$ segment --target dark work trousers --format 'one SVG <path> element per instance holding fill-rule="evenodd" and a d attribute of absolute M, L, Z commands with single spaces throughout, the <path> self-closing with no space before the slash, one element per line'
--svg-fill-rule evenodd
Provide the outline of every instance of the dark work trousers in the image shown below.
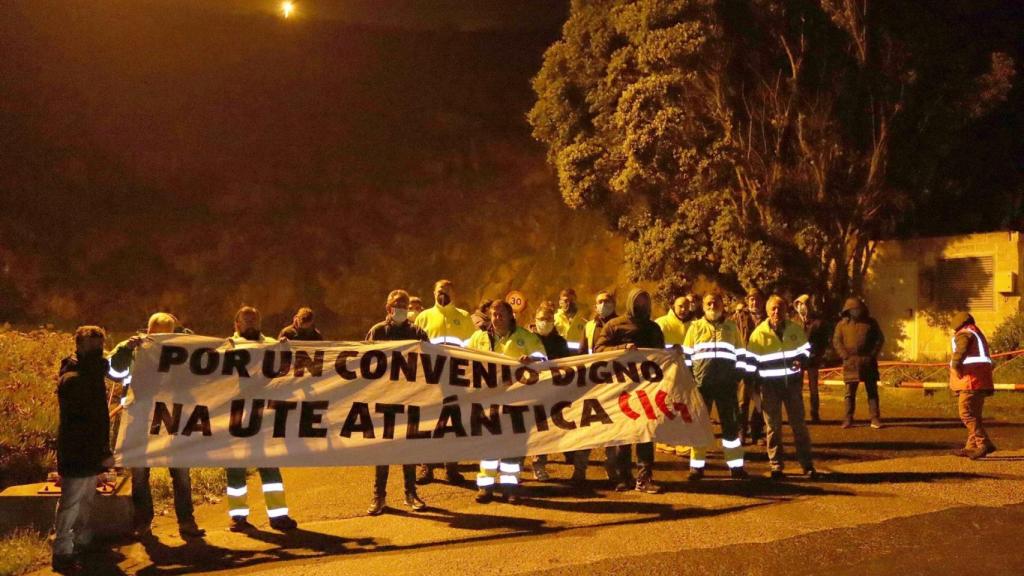
<path fill-rule="evenodd" d="M 389 474 L 389 465 L 379 465 L 375 467 L 375 474 L 373 488 L 373 494 L 377 497 L 385 497 L 386 491 Z M 416 494 L 416 489 L 415 479 L 416 473 L 416 465 L 412 464 L 406 464 L 401 466 L 402 470 L 405 493 L 409 493 Z"/>
<path fill-rule="evenodd" d="M 968 437 L 964 449 L 971 450 L 993 446 L 989 437 L 983 423 L 983 410 L 985 399 L 992 391 L 972 390 L 957 391 L 959 415 L 968 432 Z"/>
<path fill-rule="evenodd" d="M 131 475 L 133 514 L 133 522 L 135 526 L 148 526 L 154 518 L 154 510 L 150 486 L 150 468 L 131 468 Z M 194 521 L 189 468 L 170 468 L 175 512 L 179 525 Z"/>
<path fill-rule="evenodd" d="M 606 455 L 611 458 L 614 449 L 614 468 L 616 475 L 616 480 L 620 482 L 628 482 L 632 477 L 632 452 L 635 445 L 638 466 L 638 474 L 640 478 L 650 479 L 653 475 L 654 453 L 654 442 L 647 442 L 634 445 L 624 445 L 606 448 Z"/>
<path fill-rule="evenodd" d="M 785 409 L 793 436 L 793 442 L 797 460 L 804 470 L 813 468 L 811 448 L 811 439 L 804 418 L 804 408 L 802 394 L 802 378 L 792 378 L 788 381 L 766 381 L 761 384 L 764 417 L 767 427 L 767 452 L 771 470 L 782 471 L 784 462 L 783 449 L 783 424 L 782 411 Z"/>
<path fill-rule="evenodd" d="M 811 419 L 817 421 L 820 417 L 819 373 L 819 367 L 808 367 L 806 371 L 808 384 L 810 405 L 810 411 Z"/>
<path fill-rule="evenodd" d="M 864 380 L 864 387 L 868 400 L 870 417 L 876 419 L 880 418 L 879 398 L 877 380 Z M 855 381 L 847 381 L 845 384 L 846 390 L 845 394 L 846 410 L 846 415 L 847 419 L 853 419 L 856 406 L 856 394 L 859 382 Z"/>
<path fill-rule="evenodd" d="M 760 393 L 756 376 L 748 376 L 741 381 L 740 386 L 741 401 L 740 406 L 740 415 L 741 433 L 744 438 L 755 440 L 764 437 L 764 418 L 758 407 L 760 403 Z"/>

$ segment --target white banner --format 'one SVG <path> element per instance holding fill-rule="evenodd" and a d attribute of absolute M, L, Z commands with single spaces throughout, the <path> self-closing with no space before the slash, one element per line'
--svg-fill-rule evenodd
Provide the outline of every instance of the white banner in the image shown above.
<path fill-rule="evenodd" d="M 526 365 L 501 355 L 413 341 L 372 343 L 287 341 L 274 344 L 232 344 L 224 339 L 190 335 L 159 335 L 136 350 L 129 399 L 121 421 L 115 456 L 119 465 L 128 467 L 337 466 L 438 462 L 544 454 L 657 440 L 673 444 L 706 445 L 714 441 L 708 414 L 680 352 L 669 350 L 618 351 Z"/>

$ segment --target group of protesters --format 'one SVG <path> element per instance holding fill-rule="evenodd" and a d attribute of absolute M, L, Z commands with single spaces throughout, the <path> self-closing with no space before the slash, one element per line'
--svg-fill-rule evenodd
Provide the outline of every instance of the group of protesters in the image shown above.
<path fill-rule="evenodd" d="M 615 292 L 606 289 L 595 294 L 593 316 L 585 318 L 573 289 L 562 289 L 557 302 L 543 301 L 530 318 L 524 318 L 504 299 L 487 299 L 471 312 L 456 307 L 453 282 L 440 279 L 433 287 L 434 306 L 425 309 L 422 300 L 401 289 L 389 292 L 384 305 L 385 318 L 367 331 L 366 342 L 415 340 L 497 353 L 525 363 L 617 350 L 676 348 L 682 353 L 709 413 L 716 410 L 723 458 L 733 480 L 746 480 L 744 445 L 766 445 L 770 480 L 784 479 L 783 408 L 786 412 L 798 463 L 807 479 L 817 479 L 804 409 L 803 388 L 809 386 L 810 422 L 820 423 L 819 370 L 827 353 L 841 358 L 846 389 L 843 428 L 854 426 L 857 387 L 864 382 L 872 429 L 883 428 L 878 395 L 878 357 L 885 338 L 861 298 L 847 299 L 834 328 L 813 309 L 814 298 L 803 294 L 792 300 L 753 289 L 727 314 L 725 297 L 719 293 L 678 295 L 663 316 L 652 318 L 652 297 L 645 289 L 632 289 L 620 313 Z M 97 326 L 81 326 L 75 333 L 76 352 L 61 363 L 58 388 L 60 411 L 57 453 L 62 486 L 55 524 L 53 568 L 61 573 L 79 569 L 80 551 L 89 545 L 88 519 L 95 496 L 95 476 L 112 466 L 106 377 L 129 384 L 136 350 L 149 335 L 189 331 L 171 313 L 159 312 L 150 317 L 145 334 L 136 334 L 105 355 L 105 332 Z M 996 449 L 981 423 L 984 400 L 993 390 L 988 342 L 969 314 L 961 313 L 954 317 L 950 382 L 970 437 L 957 455 L 978 460 Z M 604 466 L 610 488 L 659 494 L 653 473 L 656 449 L 688 459 L 690 481 L 703 479 L 710 446 L 673 446 L 650 443 L 606 447 Z M 323 341 L 313 310 L 301 307 L 276 339 L 264 334 L 259 310 L 244 305 L 236 312 L 231 342 Z M 496 454 L 479 462 L 476 501 L 483 504 L 498 498 L 514 505 L 522 496 L 523 456 Z M 405 504 L 415 512 L 427 508 L 416 487 L 433 482 L 435 470 L 443 470 L 443 480 L 459 486 L 467 483 L 456 462 L 402 465 Z M 297 527 L 287 508 L 282 474 L 278 468 L 258 468 L 271 529 L 290 531 Z M 174 468 L 170 470 L 180 536 L 199 539 L 206 533 L 194 520 L 189 469 Z M 246 468 L 226 469 L 228 509 L 232 531 L 250 532 Z M 135 536 L 149 539 L 154 514 L 147 467 L 131 469 Z M 580 492 L 594 489 L 587 477 L 590 449 L 563 454 L 573 471 L 569 481 Z M 389 466 L 375 466 L 369 516 L 385 512 Z M 550 480 L 549 455 L 537 455 L 530 462 L 536 481 Z"/>

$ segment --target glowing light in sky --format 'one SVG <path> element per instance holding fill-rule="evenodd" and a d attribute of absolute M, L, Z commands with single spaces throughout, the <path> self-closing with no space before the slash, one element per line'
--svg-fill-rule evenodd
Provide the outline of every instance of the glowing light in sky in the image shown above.
<path fill-rule="evenodd" d="M 294 11 L 295 7 L 294 3 L 290 1 L 286 1 L 281 4 L 281 11 L 284 18 L 289 18 Z"/>

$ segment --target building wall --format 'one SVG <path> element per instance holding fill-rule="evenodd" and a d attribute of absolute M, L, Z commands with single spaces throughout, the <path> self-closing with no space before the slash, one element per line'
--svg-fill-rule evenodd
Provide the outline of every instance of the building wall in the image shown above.
<path fill-rule="evenodd" d="M 1015 232 L 994 232 L 967 235 L 880 242 L 866 279 L 865 297 L 872 314 L 879 322 L 887 338 L 884 353 L 886 357 L 914 361 L 936 361 L 948 358 L 950 338 L 949 319 L 958 310 L 970 311 L 983 330 L 990 334 L 1007 318 L 1017 311 L 1021 303 L 1022 250 L 1020 233 Z M 1009 273 L 1017 277 L 1012 289 L 1004 284 Z M 991 262 L 991 273 L 985 269 Z M 992 298 L 985 298 L 987 289 Z"/>

